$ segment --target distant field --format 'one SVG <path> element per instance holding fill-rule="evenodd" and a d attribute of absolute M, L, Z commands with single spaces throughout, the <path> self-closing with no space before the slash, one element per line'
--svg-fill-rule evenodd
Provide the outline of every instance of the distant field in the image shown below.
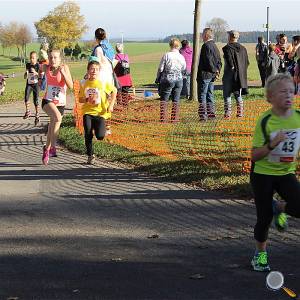
<path fill-rule="evenodd" d="M 129 56 L 131 64 L 131 74 L 136 87 L 154 83 L 157 69 L 160 59 L 165 52 L 169 49 L 168 44 L 162 43 L 127 43 L 125 46 L 125 51 Z M 7 57 L 8 55 L 15 56 L 17 55 L 17 49 L 13 47 L 10 51 L 6 48 L 5 52 L 5 56 L 0 56 L 0 71 L 6 74 L 16 73 L 16 78 L 7 80 L 7 86 L 8 90 L 23 90 L 25 82 L 23 78 L 24 67 L 20 67 L 19 62 L 16 62 Z M 255 81 L 259 80 L 259 76 L 255 58 L 255 44 L 245 44 L 248 51 L 250 63 L 248 71 L 248 81 Z M 86 65 L 86 61 L 80 62 L 68 62 L 74 79 L 81 79 L 85 73 Z M 38 43 L 33 43 L 27 46 L 27 53 L 34 50 L 38 52 L 40 44 Z M 3 51 L 2 47 L 0 45 L 0 55 L 2 55 Z M 222 55 L 221 49 L 224 44 L 218 44 Z"/>

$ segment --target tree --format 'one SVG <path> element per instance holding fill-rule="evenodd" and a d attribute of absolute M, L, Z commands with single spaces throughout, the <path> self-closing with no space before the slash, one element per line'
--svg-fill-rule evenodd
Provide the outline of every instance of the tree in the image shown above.
<path fill-rule="evenodd" d="M 31 42 L 32 40 L 32 34 L 29 28 L 26 24 L 18 23 L 16 23 L 14 27 L 15 32 L 14 33 L 14 43 L 18 50 L 18 56 L 20 59 L 22 65 L 22 61 L 25 64 L 26 59 L 27 55 L 27 44 Z"/>
<path fill-rule="evenodd" d="M 73 49 L 69 46 L 70 47 L 65 47 L 64 50 L 64 55 L 67 56 L 72 56 Z"/>
<path fill-rule="evenodd" d="M 15 44 L 15 32 L 14 27 L 15 29 L 16 23 L 14 22 L 12 22 L 8 25 L 2 26 L 0 33 L 0 43 L 2 44 L 3 52 L 3 56 L 4 54 L 4 50 L 7 48 L 11 49 Z M 9 57 L 10 55 L 10 50 L 9 52 Z"/>
<path fill-rule="evenodd" d="M 87 25 L 85 24 L 85 20 L 84 16 L 80 15 L 80 9 L 79 5 L 72 1 L 68 1 L 58 6 L 53 10 L 46 16 L 39 21 L 35 23 L 37 33 L 40 38 L 46 38 L 49 44 L 50 48 L 55 48 L 62 49 L 70 45 L 74 45 L 82 36 L 84 32 L 88 29 Z"/>
<path fill-rule="evenodd" d="M 224 19 L 220 18 L 213 18 L 213 19 L 206 23 L 206 26 L 211 28 L 213 30 L 214 34 L 214 38 L 216 42 L 219 42 L 226 41 L 226 37 L 227 37 L 226 33 L 229 27 L 227 22 Z"/>
<path fill-rule="evenodd" d="M 11 48 L 12 46 L 16 46 L 18 51 L 18 55 L 17 55 L 20 60 L 25 60 L 26 54 L 26 45 L 32 41 L 32 36 L 31 32 L 29 28 L 26 24 L 15 22 L 11 22 L 7 25 L 3 26 L 1 26 L 0 31 L 0 43 L 2 44 L 3 50 L 3 56 L 4 54 L 4 49 L 7 48 Z"/>
<path fill-rule="evenodd" d="M 201 0 L 195 0 L 194 22 L 194 26 L 193 47 L 193 56 L 192 71 L 191 78 L 192 76 L 191 89 L 191 100 L 196 100 L 198 99 L 197 90 L 197 74 L 199 61 L 200 47 L 200 16 Z"/>
<path fill-rule="evenodd" d="M 96 44 L 95 45 L 95 40 L 89 40 L 91 41 L 86 41 L 83 43 L 82 50 L 84 52 L 86 52 L 90 54 L 94 48 Z"/>
<path fill-rule="evenodd" d="M 73 55 L 77 60 L 79 55 L 82 51 L 82 50 L 78 43 L 77 42 L 73 50 Z"/>

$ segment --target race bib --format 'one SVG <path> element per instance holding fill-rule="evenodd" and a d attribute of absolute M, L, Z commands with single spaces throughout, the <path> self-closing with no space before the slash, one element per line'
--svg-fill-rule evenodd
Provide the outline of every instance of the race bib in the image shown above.
<path fill-rule="evenodd" d="M 56 105 L 65 105 L 66 103 L 66 92 L 64 88 L 62 87 L 50 85 L 48 85 L 47 90 L 47 94 L 46 99 L 51 101 Z"/>
<path fill-rule="evenodd" d="M 38 74 L 32 73 L 29 72 L 28 75 L 28 84 L 34 84 L 38 83 Z"/>
<path fill-rule="evenodd" d="M 91 104 L 96 105 L 100 104 L 101 102 L 101 97 L 98 88 L 87 88 L 86 87 L 85 92 L 86 101 Z"/>
<path fill-rule="evenodd" d="M 300 143 L 300 129 L 291 129 L 287 130 L 282 131 L 286 134 L 287 138 L 278 145 L 275 149 L 270 152 L 268 156 L 268 160 L 271 162 L 288 162 L 288 163 L 296 161 L 297 156 L 299 151 Z M 270 138 L 272 141 L 276 135 L 277 135 L 278 131 L 276 132 L 271 133 Z"/>

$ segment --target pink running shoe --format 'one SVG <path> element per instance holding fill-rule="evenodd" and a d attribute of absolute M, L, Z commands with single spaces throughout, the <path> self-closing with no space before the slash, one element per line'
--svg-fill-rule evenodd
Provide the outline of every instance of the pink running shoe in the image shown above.
<path fill-rule="evenodd" d="M 49 151 L 49 156 L 52 157 L 57 157 L 56 147 L 51 147 Z"/>
<path fill-rule="evenodd" d="M 46 150 L 46 146 L 43 147 L 43 152 L 42 161 L 44 165 L 47 165 L 49 161 L 49 150 Z"/>

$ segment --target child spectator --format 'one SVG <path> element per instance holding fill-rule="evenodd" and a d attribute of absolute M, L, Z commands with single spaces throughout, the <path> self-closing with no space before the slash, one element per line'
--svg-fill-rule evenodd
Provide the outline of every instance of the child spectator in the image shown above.
<path fill-rule="evenodd" d="M 0 95 L 3 96 L 5 90 L 6 84 L 5 78 L 3 73 L 1 71 L 0 76 Z"/>
<path fill-rule="evenodd" d="M 86 152 L 88 156 L 87 164 L 93 164 L 95 159 L 93 152 L 93 146 L 92 142 L 93 138 L 93 131 L 98 141 L 99 140 L 103 140 L 106 134 L 106 120 L 111 117 L 116 98 L 117 91 L 112 83 L 102 83 L 99 79 L 100 65 L 99 61 L 92 60 L 88 63 L 87 70 L 88 79 L 81 81 L 81 85 L 79 95 L 79 102 L 83 104 L 82 108 L 84 129 L 85 133 L 85 138 Z M 110 95 L 111 98 L 109 102 L 107 95 Z"/>
<path fill-rule="evenodd" d="M 182 40 L 181 43 L 181 48 L 179 51 L 181 55 L 183 55 L 184 58 L 186 62 L 186 71 L 184 72 L 183 81 L 183 85 L 181 93 L 181 95 L 186 97 L 186 99 L 189 99 L 190 97 L 190 84 L 191 72 L 193 56 L 193 50 L 190 46 L 190 44 L 188 40 Z"/>
<path fill-rule="evenodd" d="M 49 48 L 49 47 L 48 43 L 44 42 L 43 42 L 40 47 L 39 56 L 39 60 L 38 58 L 39 64 L 49 64 L 48 54 L 47 52 Z"/>
<path fill-rule="evenodd" d="M 26 79 L 25 96 L 25 106 L 26 110 L 23 119 L 26 119 L 30 117 L 29 100 L 31 92 L 33 93 L 33 100 L 35 108 L 35 124 L 36 126 L 39 122 L 39 102 L 38 104 L 39 98 L 38 100 L 39 94 L 38 75 L 39 69 L 39 65 L 37 61 L 37 54 L 34 50 L 30 54 L 30 62 L 26 64 L 26 70 L 24 74 L 24 79 Z"/>
<path fill-rule="evenodd" d="M 115 67 L 114 70 L 118 80 L 121 87 L 121 91 L 118 92 L 117 99 L 118 104 L 122 105 L 127 106 L 130 98 L 129 94 L 129 90 L 132 86 L 132 79 L 130 73 L 129 60 L 128 55 L 124 53 L 124 45 L 117 42 L 116 46 L 116 50 L 117 54 L 116 53 L 115 58 L 118 62 Z"/>
<path fill-rule="evenodd" d="M 266 71 L 266 79 L 272 75 L 276 75 L 278 72 L 280 64 L 280 59 L 278 55 L 275 52 L 276 45 L 274 44 L 269 44 L 268 49 L 269 49 L 269 53 L 267 58 Z"/>

